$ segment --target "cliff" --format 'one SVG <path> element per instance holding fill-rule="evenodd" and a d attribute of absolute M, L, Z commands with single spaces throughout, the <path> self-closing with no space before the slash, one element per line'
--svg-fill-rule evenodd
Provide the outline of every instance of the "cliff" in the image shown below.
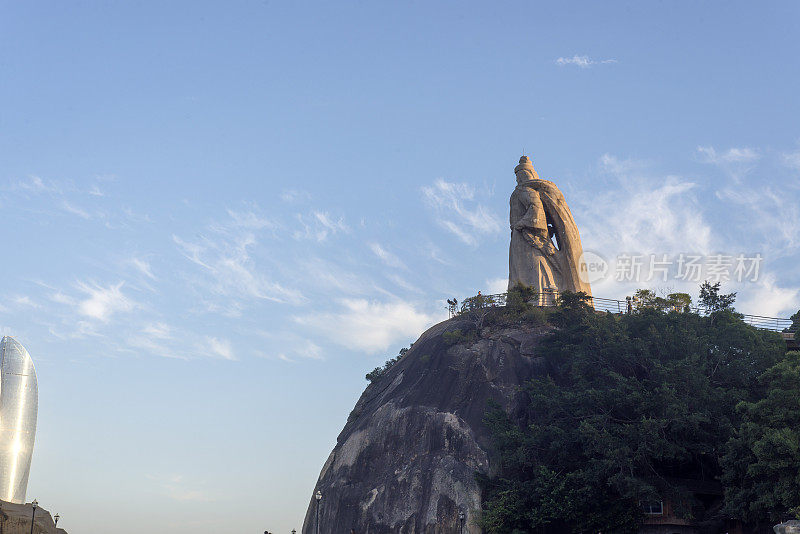
<path fill-rule="evenodd" d="M 31 534 L 31 523 L 32 511 L 31 504 L 18 504 L 0 501 L 0 533 L 5 534 Z M 33 534 L 67 534 L 66 531 L 60 528 L 56 528 L 51 513 L 41 507 L 37 507 L 35 517 Z"/>
<path fill-rule="evenodd" d="M 425 332 L 400 361 L 367 387 L 359 399 L 322 470 L 316 488 L 324 495 L 319 507 L 319 534 L 364 533 L 459 533 L 459 512 L 465 513 L 464 532 L 476 534 L 481 531 L 471 522 L 481 507 L 480 491 L 475 479 L 475 472 L 492 473 L 491 437 L 483 423 L 488 401 L 493 400 L 513 413 L 522 413 L 527 397 L 519 393 L 519 386 L 538 373 L 544 364 L 535 354 L 536 345 L 549 327 L 494 327 L 477 330 L 476 322 L 458 317 L 436 325 Z M 311 499 L 302 532 L 306 534 L 316 533 L 316 503 Z"/>

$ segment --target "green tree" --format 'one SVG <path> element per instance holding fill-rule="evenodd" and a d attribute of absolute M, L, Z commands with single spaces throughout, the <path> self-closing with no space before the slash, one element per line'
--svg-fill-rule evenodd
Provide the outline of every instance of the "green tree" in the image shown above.
<path fill-rule="evenodd" d="M 667 296 L 667 302 L 669 309 L 680 312 L 691 312 L 692 297 L 687 293 L 683 293 L 679 292 L 677 293 L 672 293 Z"/>
<path fill-rule="evenodd" d="M 565 293 L 551 319 L 558 328 L 540 344 L 538 354 L 546 359 L 548 374 L 526 384 L 529 410 L 513 419 L 495 406 L 485 419 L 494 437 L 500 461 L 497 477 L 478 477 L 485 492 L 481 525 L 488 533 L 529 532 L 636 532 L 641 519 L 640 500 L 666 500 L 685 505 L 679 512 L 685 516 L 708 519 L 711 514 L 678 480 L 712 479 L 721 475 L 719 454 L 737 427 L 742 414 L 734 408 L 740 401 L 757 402 L 764 388 L 757 378 L 781 358 L 785 349 L 779 335 L 751 328 L 729 310 L 718 310 L 713 319 L 692 313 L 664 313 L 656 309 L 642 309 L 631 315 L 596 314 L 587 304 L 585 295 Z"/>
<path fill-rule="evenodd" d="M 700 305 L 708 313 L 712 313 L 725 310 L 731 310 L 736 297 L 736 293 L 724 294 L 720 294 L 721 284 L 719 281 L 713 285 L 706 280 L 701 286 L 699 295 Z"/>
<path fill-rule="evenodd" d="M 789 518 L 800 518 L 800 352 L 789 352 L 785 359 L 766 371 L 760 378 L 759 382 L 766 390 L 765 395 L 757 401 L 743 401 L 736 408 L 743 417 L 736 434 L 726 446 L 722 462 L 724 470 L 723 479 L 726 486 L 726 510 L 733 517 L 752 522 L 779 521 Z"/>
<path fill-rule="evenodd" d="M 657 296 L 654 291 L 647 289 L 640 289 L 636 291 L 632 300 L 633 309 L 636 311 L 647 309 L 653 309 L 663 311 L 669 311 L 686 312 L 691 311 L 691 296 L 686 293 L 671 293 L 666 298 Z"/>
<path fill-rule="evenodd" d="M 794 338 L 798 340 L 798 332 L 800 332 L 800 311 L 798 311 L 789 318 L 792 320 L 792 325 L 783 331 L 786 332 L 794 332 Z"/>

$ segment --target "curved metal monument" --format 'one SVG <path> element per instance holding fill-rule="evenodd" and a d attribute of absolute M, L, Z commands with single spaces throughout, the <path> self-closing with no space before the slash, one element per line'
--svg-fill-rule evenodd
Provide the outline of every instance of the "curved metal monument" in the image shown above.
<path fill-rule="evenodd" d="M 13 338 L 5 336 L 0 343 L 0 500 L 15 503 L 24 503 L 27 487 L 35 436 L 38 410 L 38 388 L 35 370 L 31 357 L 25 348 Z"/>
<path fill-rule="evenodd" d="M 529 158 L 523 155 L 515 169 L 517 185 L 510 199 L 510 226 L 512 231 L 509 258 L 509 290 L 518 284 L 534 287 L 540 295 L 562 291 L 585 292 L 591 296 L 590 284 L 581 278 L 583 266 L 583 251 L 577 227 L 562 193 L 554 183 L 539 178 Z"/>

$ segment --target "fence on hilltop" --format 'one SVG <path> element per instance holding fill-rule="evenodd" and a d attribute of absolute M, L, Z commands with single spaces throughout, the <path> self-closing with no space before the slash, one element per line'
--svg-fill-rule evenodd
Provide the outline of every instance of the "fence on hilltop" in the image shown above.
<path fill-rule="evenodd" d="M 447 300 L 450 317 L 463 313 L 489 307 L 498 307 L 505 306 L 507 301 L 507 293 L 484 295 L 480 294 L 464 299 L 459 306 L 457 299 Z M 744 322 L 757 328 L 781 333 L 786 342 L 795 341 L 795 334 L 798 328 L 791 319 L 747 314 L 741 314 Z M 618 314 L 630 313 L 637 309 L 635 299 L 629 298 L 621 300 L 590 296 L 587 303 L 597 311 Z M 534 304 L 538 306 L 549 307 L 557 305 L 560 292 L 556 290 L 547 290 L 536 295 L 533 299 Z M 693 307 L 688 310 L 702 315 L 706 313 L 703 308 Z M 676 308 L 675 311 L 684 311 Z"/>

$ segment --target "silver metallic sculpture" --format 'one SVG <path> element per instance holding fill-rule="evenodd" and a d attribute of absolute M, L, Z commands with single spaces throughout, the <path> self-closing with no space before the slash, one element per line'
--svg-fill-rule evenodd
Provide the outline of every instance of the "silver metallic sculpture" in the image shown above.
<path fill-rule="evenodd" d="M 35 437 L 38 408 L 38 389 L 36 375 L 32 360 L 26 349 L 13 338 L 5 336 L 0 343 L 0 500 L 15 503 L 24 503 L 27 487 Z"/>
<path fill-rule="evenodd" d="M 585 292 L 591 296 L 591 286 L 579 276 L 585 268 L 582 257 L 583 251 L 577 227 L 563 195 L 553 182 L 540 179 L 528 157 L 523 155 L 515 169 L 517 185 L 510 199 L 510 226 L 512 231 L 509 258 L 509 290 L 518 284 L 533 287 L 540 295 L 562 291 Z"/>

